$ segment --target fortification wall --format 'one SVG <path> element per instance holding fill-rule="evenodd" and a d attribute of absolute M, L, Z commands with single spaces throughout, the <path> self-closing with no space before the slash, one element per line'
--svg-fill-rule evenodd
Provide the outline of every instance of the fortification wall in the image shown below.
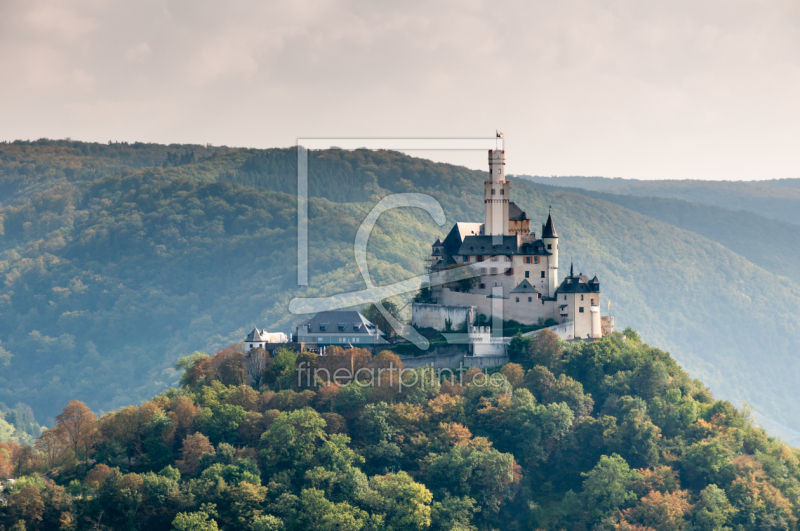
<path fill-rule="evenodd" d="M 470 324 L 474 322 L 476 316 L 475 307 L 471 305 L 446 305 L 432 304 L 412 303 L 412 326 L 423 328 L 432 328 L 439 331 L 445 331 L 448 319 L 451 323 L 452 331 L 463 329 L 464 324 Z"/>
<path fill-rule="evenodd" d="M 476 307 L 476 314 L 482 314 L 488 316 L 493 315 L 492 307 L 493 303 L 500 302 L 504 321 L 513 320 L 528 325 L 538 323 L 540 318 L 545 320 L 554 317 L 554 301 L 540 301 L 535 294 L 513 294 L 505 293 L 506 299 L 495 299 L 476 294 L 456 292 L 446 288 L 442 288 L 440 298 L 441 306 L 455 306 L 470 305 Z M 528 301 L 529 296 L 532 300 Z"/>

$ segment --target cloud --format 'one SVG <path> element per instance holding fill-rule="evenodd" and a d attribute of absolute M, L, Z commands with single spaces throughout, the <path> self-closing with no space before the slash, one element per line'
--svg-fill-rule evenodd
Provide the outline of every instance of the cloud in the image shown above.
<path fill-rule="evenodd" d="M 143 63 L 147 60 L 151 53 L 150 47 L 147 42 L 143 42 L 128 49 L 125 53 L 125 57 L 128 61 L 138 63 Z"/>
<path fill-rule="evenodd" d="M 75 138 L 214 143 L 265 147 L 291 145 L 299 136 L 475 136 L 504 130 L 510 150 L 510 173 L 582 174 L 653 178 L 754 178 L 798 176 L 800 156 L 785 147 L 800 142 L 800 99 L 800 3 L 784 0 L 764 4 L 743 0 L 719 0 L 662 2 L 569 0 L 508 0 L 503 2 L 438 0 L 375 3 L 352 0 L 272 2 L 232 0 L 223 7 L 209 0 L 186 2 L 75 0 L 71 2 L 7 0 L 0 8 L 0 68 L 3 72 L 0 139 L 66 135 Z"/>

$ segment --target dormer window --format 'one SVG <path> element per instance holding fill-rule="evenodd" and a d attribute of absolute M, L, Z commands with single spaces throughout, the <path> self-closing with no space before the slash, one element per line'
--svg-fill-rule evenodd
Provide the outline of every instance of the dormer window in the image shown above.
<path fill-rule="evenodd" d="M 341 331 L 345 331 L 346 325 L 346 323 L 338 323 L 338 331 L 343 332 Z"/>
<path fill-rule="evenodd" d="M 329 324 L 330 323 L 320 323 L 319 327 L 320 329 L 320 331 L 324 332 L 326 331 Z"/>

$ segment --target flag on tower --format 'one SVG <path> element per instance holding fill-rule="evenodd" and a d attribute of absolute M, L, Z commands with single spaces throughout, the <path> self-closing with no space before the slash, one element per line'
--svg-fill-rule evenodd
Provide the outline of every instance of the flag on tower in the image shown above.
<path fill-rule="evenodd" d="M 503 133 L 498 130 L 496 130 L 496 136 L 497 138 L 501 138 L 503 135 Z"/>

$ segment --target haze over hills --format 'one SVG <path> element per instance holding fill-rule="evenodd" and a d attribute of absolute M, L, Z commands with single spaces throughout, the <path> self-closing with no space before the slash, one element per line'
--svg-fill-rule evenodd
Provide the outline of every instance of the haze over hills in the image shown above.
<path fill-rule="evenodd" d="M 671 198 L 717 206 L 737 211 L 741 210 L 751 212 L 768 218 L 800 223 L 800 179 L 783 179 L 764 181 L 709 181 L 687 180 L 656 180 L 650 181 L 631 179 L 592 177 L 545 177 L 520 175 L 516 177 L 547 185 L 590 189 L 636 196 Z"/>
<path fill-rule="evenodd" d="M 481 220 L 483 172 L 412 158 L 394 152 L 340 151 L 312 152 L 309 164 L 310 216 L 310 284 L 305 290 L 296 288 L 294 195 L 296 154 L 292 149 L 250 150 L 203 148 L 197 146 L 107 145 L 62 141 L 0 145 L 0 185 L 13 192 L 16 203 L 0 209 L 0 270 L 6 279 L 0 290 L 0 341 L 12 358 L 2 372 L 0 402 L 30 404 L 41 421 L 52 417 L 68 399 L 77 398 L 102 411 L 143 400 L 178 380 L 172 366 L 178 357 L 199 349 L 211 352 L 241 338 L 253 324 L 286 331 L 303 317 L 289 314 L 286 307 L 291 297 L 339 293 L 364 287 L 353 261 L 352 244 L 360 222 L 381 196 L 396 192 L 423 192 L 439 200 L 448 217 L 442 228 L 418 210 L 396 210 L 382 215 L 370 240 L 370 268 L 377 283 L 388 283 L 420 274 L 431 244 L 454 221 Z M 719 397 L 750 402 L 753 408 L 791 427 L 800 427 L 800 406 L 793 400 L 800 332 L 799 286 L 784 276 L 791 252 L 763 262 L 710 229 L 703 235 L 697 225 L 680 225 L 645 205 L 512 180 L 512 197 L 537 224 L 552 204 L 565 267 L 573 260 L 577 271 L 598 275 L 619 329 L 630 325 L 641 331 L 644 340 L 665 348 L 695 377 L 703 379 Z M 22 150 L 30 179 L 19 170 Z M 724 219 L 726 213 L 707 210 L 701 214 Z M 787 228 L 783 238 L 790 242 L 793 233 Z"/>

